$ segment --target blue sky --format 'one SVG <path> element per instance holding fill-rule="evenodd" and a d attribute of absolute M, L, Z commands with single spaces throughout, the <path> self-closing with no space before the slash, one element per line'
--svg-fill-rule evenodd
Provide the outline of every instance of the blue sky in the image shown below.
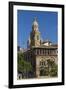
<path fill-rule="evenodd" d="M 53 42 L 53 43 L 57 43 L 58 37 L 58 32 L 57 34 L 58 30 L 58 25 L 57 27 L 58 21 L 57 22 L 58 18 L 58 13 L 56 12 L 40 11 L 36 11 L 22 10 L 18 10 L 17 15 L 17 29 L 18 27 L 17 33 L 18 31 L 17 39 L 18 45 L 23 48 L 26 48 L 27 46 L 27 41 L 30 35 L 30 33 L 32 29 L 32 24 L 34 20 L 35 17 L 37 17 L 37 19 L 39 26 L 39 30 L 41 34 L 41 36 L 43 40 L 47 40 L 47 39 Z"/>

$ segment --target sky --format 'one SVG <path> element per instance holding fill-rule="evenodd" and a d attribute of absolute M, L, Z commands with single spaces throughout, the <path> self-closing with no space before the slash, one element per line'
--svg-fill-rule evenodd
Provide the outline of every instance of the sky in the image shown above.
<path fill-rule="evenodd" d="M 32 30 L 32 24 L 33 22 L 35 17 L 37 17 L 37 21 L 39 25 L 39 29 L 41 37 L 43 40 L 50 40 L 51 42 L 56 44 L 58 40 L 58 25 L 57 27 L 58 23 L 58 13 L 57 12 L 43 11 L 36 11 L 22 10 L 18 10 L 17 13 L 17 30 L 18 28 L 17 33 L 18 33 L 17 36 L 17 40 L 18 46 L 20 46 L 22 48 L 27 48 L 27 40 L 29 39 L 30 33 Z"/>

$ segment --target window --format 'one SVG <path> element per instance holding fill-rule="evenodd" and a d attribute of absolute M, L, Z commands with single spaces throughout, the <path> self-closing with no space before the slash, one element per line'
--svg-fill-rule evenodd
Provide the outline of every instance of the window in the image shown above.
<path fill-rule="evenodd" d="M 43 66 L 44 62 L 43 64 L 43 61 L 40 61 L 40 66 Z"/>
<path fill-rule="evenodd" d="M 40 55 L 41 53 L 41 48 L 40 50 Z"/>
<path fill-rule="evenodd" d="M 37 49 L 37 56 L 39 53 L 39 49 Z"/>
<path fill-rule="evenodd" d="M 37 35 L 37 40 L 39 40 L 39 35 Z"/>
<path fill-rule="evenodd" d="M 48 48 L 48 56 L 50 54 L 50 50 Z"/>
<path fill-rule="evenodd" d="M 44 63 L 43 62 L 42 60 L 42 67 Z"/>
<path fill-rule="evenodd" d="M 43 54 L 46 54 L 44 52 L 45 50 L 43 48 Z"/>

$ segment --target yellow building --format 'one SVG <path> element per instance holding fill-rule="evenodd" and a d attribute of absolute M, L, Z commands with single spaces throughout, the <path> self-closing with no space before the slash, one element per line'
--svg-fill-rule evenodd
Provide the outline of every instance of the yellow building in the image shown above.
<path fill-rule="evenodd" d="M 58 63 L 58 55 L 57 57 L 58 53 L 58 48 L 57 44 L 53 44 L 51 41 L 47 40 L 45 41 L 41 40 L 41 36 L 39 30 L 39 26 L 37 21 L 36 18 L 35 19 L 32 25 L 32 31 L 31 31 L 29 40 L 27 42 L 28 46 L 27 44 L 28 48 L 27 51 L 23 54 L 25 54 L 25 57 L 26 61 L 30 62 L 33 68 L 31 72 L 29 73 L 30 75 L 28 76 L 40 78 L 44 77 L 48 77 L 57 76 L 58 72 L 57 74 L 58 70 L 57 71 L 58 67 L 57 69 Z M 55 64 L 55 68 L 54 66 Z"/>

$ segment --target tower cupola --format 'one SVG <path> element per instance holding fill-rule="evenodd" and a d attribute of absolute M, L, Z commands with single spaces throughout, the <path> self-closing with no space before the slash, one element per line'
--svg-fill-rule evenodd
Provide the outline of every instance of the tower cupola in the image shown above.
<path fill-rule="evenodd" d="M 38 31 L 38 24 L 36 16 L 32 25 L 32 30 L 36 31 L 37 29 Z"/>

